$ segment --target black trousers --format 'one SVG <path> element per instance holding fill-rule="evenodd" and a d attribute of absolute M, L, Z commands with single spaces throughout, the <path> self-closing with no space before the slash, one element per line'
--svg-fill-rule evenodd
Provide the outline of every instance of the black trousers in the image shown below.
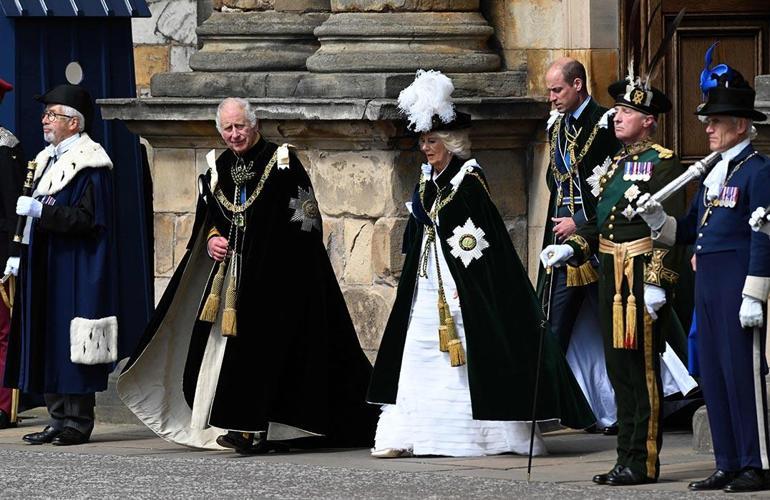
<path fill-rule="evenodd" d="M 94 419 L 95 397 L 95 393 L 83 394 L 64 394 L 48 393 L 44 395 L 45 402 L 51 419 L 50 425 L 56 429 L 61 430 L 65 427 L 72 427 L 88 436 L 90 436 L 94 426 Z"/>
<path fill-rule="evenodd" d="M 552 270 L 553 274 L 551 278 L 549 321 L 552 333 L 558 340 L 563 352 L 566 353 L 569 345 L 573 328 L 584 300 L 588 300 L 588 295 L 592 294 L 595 298 L 598 293 L 597 282 L 584 286 L 567 287 L 567 271 L 565 265 Z"/>

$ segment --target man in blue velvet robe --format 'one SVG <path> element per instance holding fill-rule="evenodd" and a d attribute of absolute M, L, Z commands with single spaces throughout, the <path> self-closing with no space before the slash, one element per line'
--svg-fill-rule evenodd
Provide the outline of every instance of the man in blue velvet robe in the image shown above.
<path fill-rule="evenodd" d="M 92 117 L 92 101 L 88 91 L 77 85 L 60 85 L 37 99 L 46 105 L 41 119 L 44 136 L 49 145 L 36 156 L 37 168 L 32 196 L 20 196 L 16 204 L 16 214 L 27 217 L 21 258 L 10 257 L 5 270 L 20 277 L 20 290 L 12 323 L 5 379 L 5 386 L 19 387 L 22 391 L 43 394 L 52 421 L 43 431 L 25 435 L 22 439 L 31 444 L 73 445 L 87 442 L 94 427 L 95 392 L 107 389 L 107 377 L 117 359 L 117 275 L 112 258 L 113 202 L 111 171 L 113 164 L 102 146 L 92 140 L 86 132 Z"/>

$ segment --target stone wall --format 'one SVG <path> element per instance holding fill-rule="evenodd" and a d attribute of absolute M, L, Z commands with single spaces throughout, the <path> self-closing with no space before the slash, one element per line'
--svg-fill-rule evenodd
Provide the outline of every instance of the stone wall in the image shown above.
<path fill-rule="evenodd" d="M 146 96 L 150 94 L 150 84 L 152 76 L 159 73 L 189 71 L 189 58 L 197 49 L 197 37 L 195 31 L 198 23 L 197 14 L 198 6 L 196 0 L 146 0 L 153 17 L 147 18 L 137 18 L 132 20 L 132 28 L 134 47 L 134 55 L 137 95 Z"/>

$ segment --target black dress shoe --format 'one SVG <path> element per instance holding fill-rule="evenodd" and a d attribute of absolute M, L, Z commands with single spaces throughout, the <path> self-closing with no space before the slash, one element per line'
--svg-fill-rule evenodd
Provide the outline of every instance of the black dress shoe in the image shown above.
<path fill-rule="evenodd" d="M 17 422 L 11 422 L 10 420 L 10 416 L 4 411 L 0 410 L 0 429 L 13 428 L 17 427 Z"/>
<path fill-rule="evenodd" d="M 89 436 L 74 428 L 70 427 L 65 427 L 51 442 L 52 445 L 61 446 L 65 446 L 83 444 L 89 442 Z"/>
<path fill-rule="evenodd" d="M 591 434 L 595 434 L 601 432 L 599 428 L 596 424 L 592 424 L 592 425 L 583 429 L 584 432 Z"/>
<path fill-rule="evenodd" d="M 618 428 L 617 424 L 615 424 L 604 428 L 602 432 L 605 435 L 610 436 L 614 436 L 618 434 Z"/>
<path fill-rule="evenodd" d="M 595 475 L 591 480 L 596 483 L 601 485 L 606 484 L 609 478 L 610 477 L 621 471 L 625 467 L 617 463 L 608 473 L 600 474 Z"/>
<path fill-rule="evenodd" d="M 265 439 L 260 439 L 254 444 L 247 447 L 236 449 L 236 452 L 243 455 L 267 454 L 273 452 L 288 452 L 290 448 L 288 445 L 278 441 L 269 441 Z"/>
<path fill-rule="evenodd" d="M 706 479 L 689 483 L 688 489 L 695 491 L 716 490 L 725 488 L 736 476 L 736 472 L 717 470 Z"/>
<path fill-rule="evenodd" d="M 652 483 L 656 481 L 644 475 L 634 472 L 630 467 L 624 467 L 622 470 L 608 477 L 607 484 L 614 486 L 626 486 Z"/>
<path fill-rule="evenodd" d="M 727 485 L 724 489 L 725 492 L 747 492 L 764 490 L 768 488 L 767 480 L 764 471 L 755 469 L 749 469 L 739 472 L 736 477 L 730 482 Z"/>
<path fill-rule="evenodd" d="M 253 433 L 244 433 L 233 431 L 229 431 L 225 434 L 217 437 L 216 442 L 221 446 L 232 449 L 247 448 L 253 445 Z"/>
<path fill-rule="evenodd" d="M 43 431 L 24 435 L 22 438 L 24 441 L 30 444 L 37 445 L 47 443 L 51 443 L 55 437 L 59 435 L 63 431 L 55 429 L 51 426 L 47 426 Z"/>

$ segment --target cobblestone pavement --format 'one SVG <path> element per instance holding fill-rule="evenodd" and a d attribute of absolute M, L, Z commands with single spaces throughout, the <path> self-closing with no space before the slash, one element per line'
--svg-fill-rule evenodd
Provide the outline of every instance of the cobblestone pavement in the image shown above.
<path fill-rule="evenodd" d="M 509 455 L 468 459 L 425 457 L 379 461 L 370 457 L 367 450 L 322 450 L 244 457 L 228 452 L 208 452 L 179 447 L 161 440 L 144 428 L 126 425 L 98 425 L 91 443 L 77 447 L 30 446 L 19 441 L 22 434 L 41 428 L 41 418 L 25 422 L 22 428 L 0 431 L 0 459 L 5 466 L 0 477 L 0 496 L 18 498 L 331 498 L 541 498 L 549 499 L 622 498 L 657 499 L 696 497 L 685 489 L 688 481 L 708 476 L 714 464 L 710 456 L 694 454 L 691 449 L 691 433 L 667 433 L 664 438 L 661 481 L 656 484 L 622 488 L 594 485 L 590 480 L 593 474 L 604 472 L 614 464 L 614 438 L 571 431 L 546 434 L 550 456 L 535 458 L 531 482 L 526 481 L 527 457 Z M 698 494 L 713 499 L 724 494 Z"/>

